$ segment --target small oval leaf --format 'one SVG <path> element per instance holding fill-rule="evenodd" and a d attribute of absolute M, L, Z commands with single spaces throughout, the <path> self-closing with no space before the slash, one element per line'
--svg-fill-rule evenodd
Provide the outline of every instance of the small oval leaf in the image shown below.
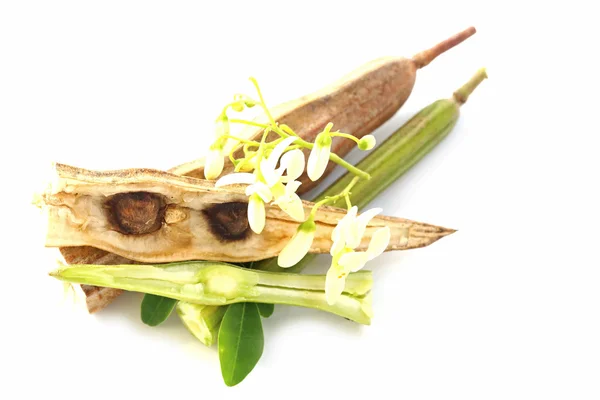
<path fill-rule="evenodd" d="M 264 318 L 268 318 L 269 317 L 273 314 L 274 310 L 274 304 L 262 303 L 257 303 L 260 315 Z"/>
<path fill-rule="evenodd" d="M 150 326 L 157 326 L 167 319 L 177 304 L 177 300 L 160 296 L 149 294 L 146 293 L 141 304 L 141 318 L 144 323 Z"/>
<path fill-rule="evenodd" d="M 234 386 L 240 383 L 253 369 L 262 355 L 264 344 L 264 339 L 261 320 L 258 307 L 255 303 L 237 303 L 229 306 L 224 316 L 219 330 L 218 341 L 219 357 L 223 379 L 227 386 Z"/>

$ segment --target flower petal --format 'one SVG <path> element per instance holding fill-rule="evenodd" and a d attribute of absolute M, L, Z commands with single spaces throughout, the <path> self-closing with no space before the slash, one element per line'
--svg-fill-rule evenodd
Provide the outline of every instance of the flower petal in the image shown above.
<path fill-rule="evenodd" d="M 309 177 L 312 181 L 318 180 L 323 174 L 327 166 L 329 161 L 330 151 L 330 145 L 326 146 L 322 146 L 316 143 L 315 144 L 309 156 L 307 168 L 307 173 Z"/>
<path fill-rule="evenodd" d="M 286 245 L 280 253 L 278 257 L 278 265 L 283 268 L 288 268 L 298 263 L 309 251 L 313 241 L 316 229 L 313 222 L 311 227 L 306 228 L 305 224 L 301 224 L 293 237 Z"/>
<path fill-rule="evenodd" d="M 302 202 L 298 195 L 294 193 L 280 197 L 275 202 L 278 206 L 291 217 L 297 221 L 304 221 L 305 219 L 304 207 Z"/>
<path fill-rule="evenodd" d="M 301 186 L 302 182 L 293 180 L 295 181 L 291 181 L 286 184 L 285 189 L 286 194 L 295 194 L 295 193 L 300 186 Z"/>
<path fill-rule="evenodd" d="M 352 249 L 356 247 L 355 243 L 360 243 L 360 238 L 358 230 L 356 228 L 356 223 L 357 207 L 353 206 L 348 212 L 341 226 L 339 233 L 344 241 L 346 246 Z"/>
<path fill-rule="evenodd" d="M 358 208 L 355 206 L 353 206 L 342 219 L 339 220 L 335 228 L 333 229 L 331 239 L 334 241 L 343 240 L 345 244 L 346 238 L 346 232 L 352 226 L 357 213 Z"/>
<path fill-rule="evenodd" d="M 274 169 L 275 165 L 272 165 L 268 160 L 264 159 L 260 161 L 260 171 L 262 175 L 267 186 L 271 187 L 280 181 L 281 177 L 283 173 L 283 168 Z"/>
<path fill-rule="evenodd" d="M 346 272 L 341 270 L 338 266 L 332 265 L 327 272 L 326 276 L 326 280 L 325 289 L 326 300 L 329 305 L 335 304 L 340 297 L 343 291 L 345 284 L 346 276 Z"/>
<path fill-rule="evenodd" d="M 224 164 L 224 157 L 221 151 L 216 149 L 214 149 L 209 151 L 206 157 L 204 173 L 205 179 L 210 180 L 217 179 L 223 170 Z"/>
<path fill-rule="evenodd" d="M 268 158 L 261 160 L 260 164 L 261 166 L 261 172 L 268 186 L 271 187 L 280 180 L 284 170 L 284 168 L 280 168 L 276 169 L 277 164 L 281 156 L 287 147 L 296 140 L 299 138 L 297 137 L 291 136 L 284 139 L 274 147 L 270 154 Z"/>
<path fill-rule="evenodd" d="M 389 243 L 391 237 L 391 233 L 390 228 L 387 226 L 376 230 L 372 236 L 372 237 L 366 252 L 368 256 L 369 261 L 373 259 L 383 253 L 386 249 Z"/>
<path fill-rule="evenodd" d="M 247 187 L 245 192 L 247 196 L 252 196 L 250 195 L 257 194 L 265 202 L 270 203 L 273 197 L 271 192 L 269 188 L 262 182 L 259 181 Z"/>
<path fill-rule="evenodd" d="M 356 220 L 359 225 L 359 229 L 364 230 L 372 218 L 373 218 L 382 211 L 382 208 L 373 208 L 368 210 L 361 213 L 356 219 Z"/>
<path fill-rule="evenodd" d="M 264 203 L 260 196 L 255 193 L 250 196 L 248 206 L 248 219 L 250 227 L 255 233 L 259 234 L 263 231 L 265 224 L 266 219 Z"/>
<path fill-rule="evenodd" d="M 359 246 L 367 226 L 371 219 L 383 210 L 380 208 L 374 208 L 360 214 L 355 220 L 354 226 L 352 230 L 353 235 L 351 239 L 352 240 L 348 240 L 348 247 L 355 248 Z"/>
<path fill-rule="evenodd" d="M 364 266 L 368 260 L 368 254 L 365 252 L 349 252 L 342 255 L 339 260 L 339 265 L 342 266 L 345 271 L 351 272 L 355 272 L 359 270 L 364 267 Z"/>
<path fill-rule="evenodd" d="M 283 183 L 279 182 L 269 188 L 270 191 L 273 196 L 273 198 L 277 199 L 281 197 L 286 195 L 286 187 Z"/>
<path fill-rule="evenodd" d="M 284 139 L 276 145 L 269 155 L 268 160 L 269 163 L 272 164 L 272 168 L 275 169 L 277 163 L 284 152 L 292 143 L 298 139 L 299 137 L 291 136 Z"/>
<path fill-rule="evenodd" d="M 295 149 L 284 154 L 281 159 L 281 166 L 286 169 L 287 173 L 285 177 L 286 181 L 293 181 L 300 177 L 304 171 L 305 167 L 305 157 L 303 152 L 299 149 Z"/>
<path fill-rule="evenodd" d="M 333 241 L 333 243 L 330 249 L 330 255 L 334 257 L 339 253 L 345 248 L 345 242 L 342 240 L 335 240 L 337 241 Z"/>
<path fill-rule="evenodd" d="M 215 187 L 218 187 L 235 184 L 253 184 L 256 180 L 256 175 L 249 173 L 232 173 L 222 177 L 215 183 Z"/>
<path fill-rule="evenodd" d="M 262 199 L 265 203 L 270 203 L 273 197 L 269 187 L 261 182 L 257 182 L 255 185 L 257 189 L 256 192 Z"/>

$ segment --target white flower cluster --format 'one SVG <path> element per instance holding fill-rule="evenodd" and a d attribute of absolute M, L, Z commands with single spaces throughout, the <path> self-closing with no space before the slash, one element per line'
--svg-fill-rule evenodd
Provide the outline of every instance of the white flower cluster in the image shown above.
<path fill-rule="evenodd" d="M 360 270 L 366 263 L 384 252 L 390 242 L 390 230 L 388 226 L 377 229 L 373 234 L 367 250 L 363 252 L 354 251 L 361 243 L 368 224 L 372 218 L 381 212 L 380 208 L 370 209 L 357 217 L 357 207 L 353 206 L 339 222 L 333 230 L 331 237 L 333 244 L 329 251 L 333 259 L 326 278 L 326 296 L 329 304 L 334 304 L 342 293 L 348 273 Z M 278 257 L 278 265 L 284 268 L 290 267 L 298 263 L 308 252 L 312 244 L 316 230 L 316 224 L 310 220 L 302 223 L 297 232 L 280 253 Z"/>
<path fill-rule="evenodd" d="M 271 117 L 271 125 L 264 125 L 265 131 L 261 142 L 243 141 L 229 135 L 229 120 L 226 114 L 228 107 L 237 112 L 260 103 L 270 117 L 265 103 L 247 98 L 238 96 L 223 112 L 217 120 L 217 136 L 209 151 L 205 165 L 205 178 L 211 180 L 219 178 L 216 182 L 215 187 L 242 184 L 247 185 L 244 192 L 248 197 L 248 223 L 253 232 L 259 234 L 264 230 L 266 219 L 265 204 L 274 204 L 300 224 L 295 234 L 279 254 L 277 263 L 285 269 L 296 264 L 310 251 L 317 227 L 314 217 L 319 206 L 339 198 L 345 197 L 349 205 L 348 213 L 339 222 L 333 231 L 331 238 L 333 242 L 330 252 L 333 258 L 326 280 L 326 293 L 328 302 L 333 305 L 342 294 L 348 273 L 358 271 L 370 260 L 382 253 L 386 248 L 390 239 L 389 227 L 383 227 L 374 232 L 366 252 L 354 251 L 360 244 L 370 220 L 382 210 L 376 209 L 367 211 L 357 217 L 357 206 L 350 207 L 348 190 L 316 204 L 307 218 L 303 203 L 296 192 L 302 183 L 298 180 L 306 168 L 308 178 L 315 182 L 322 177 L 330 160 L 335 156 L 331 151 L 333 136 L 340 136 L 354 140 L 361 150 L 371 150 L 375 145 L 375 137 L 368 135 L 359 140 L 351 135 L 331 131 L 333 124 L 329 124 L 317 136 L 314 143 L 308 143 L 295 134 L 290 128 L 276 124 Z M 234 160 L 237 172 L 220 177 L 224 168 L 228 140 L 236 141 L 238 148 L 243 142 L 245 158 Z M 276 132 L 281 137 L 271 142 L 265 142 L 268 132 Z M 307 163 L 302 148 L 311 149 Z M 250 147 L 258 150 L 249 151 Z M 234 120 L 243 123 L 248 121 Z"/>

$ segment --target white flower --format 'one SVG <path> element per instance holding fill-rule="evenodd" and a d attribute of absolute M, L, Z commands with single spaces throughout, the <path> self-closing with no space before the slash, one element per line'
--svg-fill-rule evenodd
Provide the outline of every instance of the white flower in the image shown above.
<path fill-rule="evenodd" d="M 324 131 L 318 134 L 313 147 L 310 153 L 307 166 L 307 174 L 312 181 L 318 180 L 324 173 L 329 161 L 331 150 L 332 139 L 327 128 Z"/>
<path fill-rule="evenodd" d="M 235 173 L 224 176 L 215 183 L 216 187 L 235 184 L 245 184 L 249 185 L 244 192 L 249 196 L 248 211 L 248 218 L 251 229 L 259 235 L 264 228 L 266 215 L 264 206 L 272 201 L 291 217 L 299 221 L 304 221 L 304 208 L 301 200 L 296 192 L 301 183 L 293 179 L 300 176 L 304 167 L 304 157 L 302 152 L 293 150 L 281 156 L 287 148 L 298 137 L 288 137 L 278 143 L 267 158 L 260 160 L 260 172 L 250 173 Z M 276 169 L 277 164 L 281 158 L 280 167 Z M 283 176 L 284 171 L 288 171 L 287 175 Z M 282 182 L 287 182 L 286 186 Z"/>
<path fill-rule="evenodd" d="M 379 208 L 368 210 L 357 217 L 357 207 L 353 206 L 333 230 L 331 238 L 333 242 L 330 253 L 333 257 L 331 266 L 327 273 L 325 290 L 328 303 L 333 306 L 343 291 L 346 277 L 349 273 L 358 271 L 368 262 L 384 252 L 388 245 L 391 233 L 389 227 L 383 227 L 374 232 L 367 250 L 363 252 L 357 252 L 353 250 L 359 246 L 369 221 L 383 210 Z"/>
<path fill-rule="evenodd" d="M 283 268 L 288 268 L 298 263 L 309 251 L 315 235 L 316 229 L 316 224 L 311 218 L 300 225 L 292 238 L 281 251 L 278 257 L 278 265 Z"/>

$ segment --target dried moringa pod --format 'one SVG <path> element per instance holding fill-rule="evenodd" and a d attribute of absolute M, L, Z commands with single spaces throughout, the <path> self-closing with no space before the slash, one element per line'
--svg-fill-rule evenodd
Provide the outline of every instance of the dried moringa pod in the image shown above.
<path fill-rule="evenodd" d="M 276 206 L 266 205 L 266 226 L 261 234 L 254 233 L 247 224 L 247 199 L 242 186 L 214 187 L 214 182 L 181 176 L 156 170 L 137 169 L 97 172 L 56 163 L 56 179 L 42 198 L 47 211 L 48 225 L 45 244 L 49 247 L 92 246 L 138 262 L 157 263 L 190 260 L 212 260 L 232 262 L 256 261 L 277 256 L 296 231 L 299 224 Z M 394 217 L 379 216 L 371 219 L 358 251 L 366 250 L 372 234 L 379 226 L 390 226 L 391 238 L 387 250 L 402 250 L 427 246 L 454 230 Z M 347 211 L 334 207 L 320 207 L 315 219 L 317 228 L 315 238 L 310 249 L 310 253 L 326 253 L 330 251 L 332 230 Z M 304 202 L 306 215 L 314 203 Z"/>

